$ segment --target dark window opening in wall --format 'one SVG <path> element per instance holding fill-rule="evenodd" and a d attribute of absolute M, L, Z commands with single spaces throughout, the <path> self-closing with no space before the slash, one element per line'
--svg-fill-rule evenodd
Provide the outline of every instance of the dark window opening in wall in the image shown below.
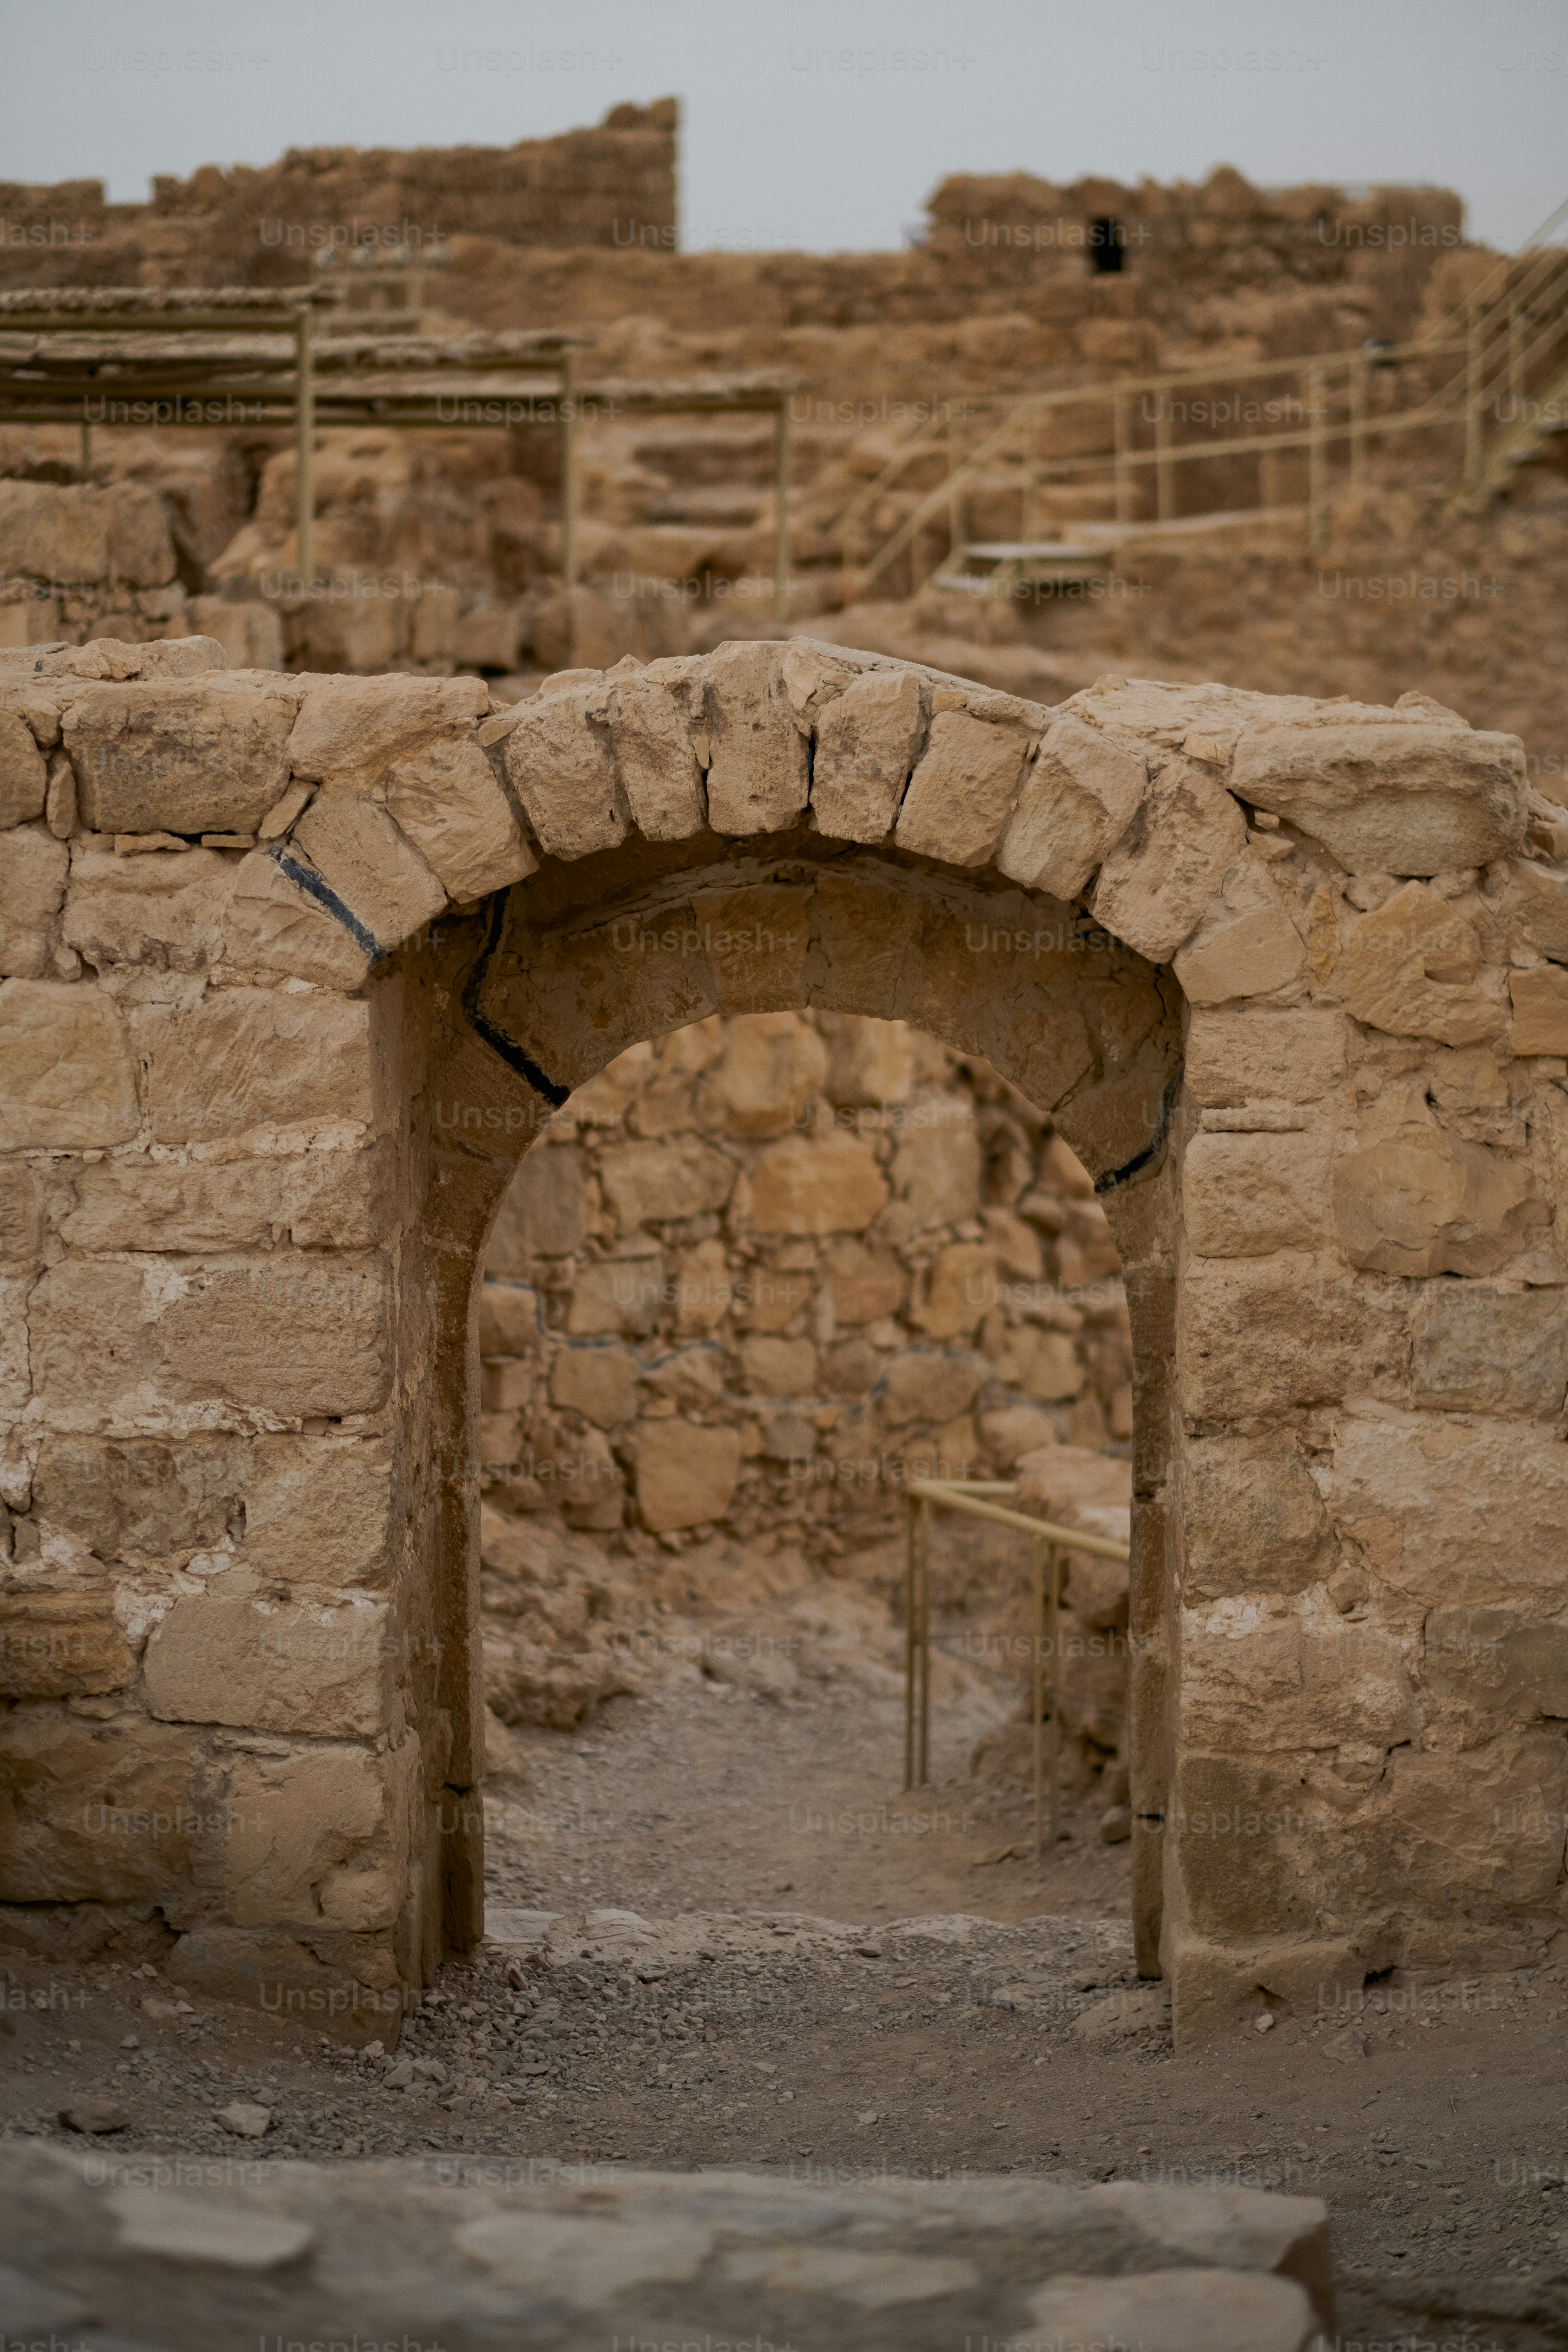
<path fill-rule="evenodd" d="M 1090 224 L 1089 253 L 1093 274 L 1119 274 L 1125 268 L 1126 230 L 1113 216 L 1100 216 Z"/>

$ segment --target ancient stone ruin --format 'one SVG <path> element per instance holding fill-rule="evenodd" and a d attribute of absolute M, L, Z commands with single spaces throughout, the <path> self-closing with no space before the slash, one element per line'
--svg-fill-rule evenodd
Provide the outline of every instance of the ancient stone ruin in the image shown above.
<path fill-rule="evenodd" d="M 1568 816 L 1526 785 L 1518 744 L 1415 694 L 1388 709 L 1108 677 L 1054 709 L 933 671 L 801 638 L 551 677 L 529 700 L 497 708 L 483 680 L 228 671 L 211 639 L 14 654 L 0 675 L 0 1171 L 5 1298 L 0 1453 L 6 1549 L 0 1888 L 12 1937 L 64 1954 L 106 1914 L 157 1906 L 181 1935 L 169 1973 L 220 1995 L 274 1980 L 400 1998 L 480 1934 L 478 1496 L 483 1464 L 479 1270 L 522 1152 L 617 1055 L 730 1013 L 898 1018 L 992 1066 L 1040 1111 L 1089 1173 L 1126 1280 L 1133 1400 L 1131 1754 L 1139 1958 L 1172 1982 L 1177 2034 L 1193 2037 L 1258 1996 L 1525 1962 L 1564 1924 L 1561 1414 L 1568 1372 L 1556 1216 L 1568 1049 Z M 853 1128 L 766 1135 L 727 1188 L 690 1139 L 623 1139 L 571 1290 L 578 1333 L 637 1359 L 639 1285 L 689 1278 L 668 1228 L 704 1208 L 727 1232 L 816 1244 L 851 1271 L 889 1192 L 874 1144 Z M 649 1527 L 681 1525 L 681 1482 L 734 1491 L 744 1435 L 692 1338 L 687 1367 L 605 1490 Z M 940 1318 L 901 1351 L 917 1433 L 952 1421 L 971 1341 Z"/>

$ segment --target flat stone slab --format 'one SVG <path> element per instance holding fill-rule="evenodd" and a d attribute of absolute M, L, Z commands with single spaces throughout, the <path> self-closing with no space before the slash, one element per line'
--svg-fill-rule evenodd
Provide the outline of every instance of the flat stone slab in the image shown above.
<path fill-rule="evenodd" d="M 1110 2336 L 1153 2352 L 1309 2352 L 1333 2318 L 1326 2208 L 1318 2200 L 1246 2189 L 1205 2191 L 1121 2182 L 1083 2189 L 1008 2176 L 915 2183 L 885 2177 L 821 2188 L 773 2173 L 646 2173 L 618 2167 L 440 2156 L 421 2162 L 246 2165 L 211 2186 L 212 2167 L 131 2156 L 119 2163 L 25 2141 L 0 2148 L 0 2192 L 15 2303 L 29 2315 L 58 2315 L 173 2352 L 251 2352 L 257 2326 L 241 2319 L 236 2273 L 266 2273 L 267 2332 L 292 2340 L 410 2339 L 451 2352 L 493 2352 L 497 2343 L 552 2352 L 602 2352 L 616 2340 L 786 2341 L 819 2352 L 901 2352 L 989 2336 L 1001 2341 Z"/>

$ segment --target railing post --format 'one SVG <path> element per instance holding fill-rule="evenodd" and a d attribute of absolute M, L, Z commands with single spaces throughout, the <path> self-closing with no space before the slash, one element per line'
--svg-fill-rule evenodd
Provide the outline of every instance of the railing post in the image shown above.
<path fill-rule="evenodd" d="M 1523 392 L 1522 357 L 1523 337 L 1521 319 L 1518 306 L 1510 302 L 1508 313 L 1508 363 L 1510 394 L 1516 404 Z"/>
<path fill-rule="evenodd" d="M 1323 377 L 1312 371 L 1304 378 L 1310 422 L 1309 456 L 1309 544 L 1315 549 L 1322 545 L 1325 534 L 1327 427 Z"/>
<path fill-rule="evenodd" d="M 296 392 L 297 543 L 297 567 L 307 592 L 314 575 L 313 551 L 313 509 L 314 404 L 312 318 L 309 306 L 301 306 L 297 325 Z"/>
<path fill-rule="evenodd" d="M 904 1790 L 914 1788 L 915 1726 L 916 1588 L 917 1502 L 913 1495 L 906 1495 L 905 1598 L 905 1712 Z"/>
<path fill-rule="evenodd" d="M 1121 527 L 1132 522 L 1133 470 L 1128 462 L 1131 436 L 1130 394 L 1123 393 L 1117 395 L 1114 404 L 1114 510 L 1117 526 Z"/>
<path fill-rule="evenodd" d="M 1157 518 L 1161 522 L 1174 519 L 1173 464 L 1169 454 L 1171 443 L 1168 406 L 1163 393 L 1158 396 L 1155 426 L 1157 495 Z"/>
<path fill-rule="evenodd" d="M 775 423 L 775 489 L 777 507 L 775 526 L 773 606 L 776 617 L 786 618 L 790 587 L 790 540 L 788 502 L 790 484 L 790 442 L 787 391 L 780 393 Z"/>
<path fill-rule="evenodd" d="M 1351 486 L 1352 494 L 1359 496 L 1364 492 L 1366 462 L 1367 363 L 1359 358 L 1350 368 L 1348 379 L 1349 407 L 1351 425 Z"/>
<path fill-rule="evenodd" d="M 1481 399 L 1483 371 L 1483 342 L 1479 304 L 1472 300 L 1468 307 L 1467 334 L 1464 477 L 1468 487 L 1475 487 L 1480 471 Z"/>
<path fill-rule="evenodd" d="M 1050 1840 L 1054 1853 L 1059 1834 L 1059 1804 L 1061 1749 L 1061 1687 L 1059 1622 L 1060 1603 L 1060 1552 L 1054 1540 L 1047 1546 L 1047 1633 L 1050 1662 L 1050 1727 L 1048 1755 Z"/>
<path fill-rule="evenodd" d="M 1033 1549 L 1033 1669 L 1031 1699 L 1035 1850 L 1037 1864 L 1043 1854 L 1043 1803 L 1046 1633 L 1046 1562 L 1049 1547 L 1045 1538 L 1036 1538 Z"/>

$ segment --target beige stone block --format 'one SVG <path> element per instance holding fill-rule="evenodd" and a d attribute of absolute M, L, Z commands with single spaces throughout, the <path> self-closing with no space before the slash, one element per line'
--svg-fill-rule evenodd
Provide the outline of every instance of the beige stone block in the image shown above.
<path fill-rule="evenodd" d="M 793 1012 L 741 1015 L 725 1024 L 721 1057 L 702 1076 L 696 1098 L 703 1123 L 748 1140 L 775 1137 L 809 1121 L 812 1103 L 826 1075 L 829 1051 L 819 1034 Z"/>
<path fill-rule="evenodd" d="M 387 1605 L 362 1600 L 334 1603 L 286 1603 L 205 1592 L 182 1595 L 150 1633 L 143 1656 L 143 1685 L 149 1711 L 160 1720 L 369 1739 L 390 1728 L 393 1654 L 395 1648 Z"/>
<path fill-rule="evenodd" d="M 229 1525 L 252 1469 L 252 1447 L 249 1440 L 205 1434 L 176 1441 L 150 1438 L 110 1439 L 50 1432 L 42 1438 L 34 1481 L 33 1506 L 42 1524 L 77 1538 L 102 1559 L 137 1565 L 171 1562 L 183 1567 L 194 1552 L 216 1550 L 232 1539 Z"/>
<path fill-rule="evenodd" d="M 709 824 L 720 835 L 744 835 L 784 830 L 798 819 L 807 804 L 809 771 L 807 741 L 795 718 L 784 677 L 782 647 L 766 642 L 726 644 L 703 663 L 706 727 L 711 749 L 707 787 Z"/>
<path fill-rule="evenodd" d="M 637 1509 L 643 1524 L 657 1533 L 719 1521 L 728 1510 L 738 1480 L 741 1465 L 741 1434 L 736 1429 L 699 1427 L 677 1420 L 647 1423 L 640 1432 L 636 1467 Z"/>
<path fill-rule="evenodd" d="M 581 1152 L 574 1146 L 543 1143 L 525 1154 L 503 1200 L 491 1233 L 485 1261 L 488 1273 L 501 1276 L 526 1275 L 539 1257 L 573 1255 L 581 1246 L 585 1235 L 586 1179 Z"/>
<path fill-rule="evenodd" d="M 1350 872 L 1425 876 L 1487 864 L 1522 845 L 1526 792 L 1519 739 L 1456 726 L 1390 719 L 1377 723 L 1247 727 L 1237 742 L 1231 775 L 1231 789 L 1244 801 L 1279 814 L 1328 848 Z"/>
<path fill-rule="evenodd" d="M 538 862 L 523 840 L 520 825 L 483 751 L 471 737 L 428 744 L 422 751 L 391 765 L 386 797 L 386 808 L 456 903 L 475 899 L 534 872 Z"/>
<path fill-rule="evenodd" d="M 50 1699 L 124 1690 L 135 1677 L 136 1661 L 114 1617 L 111 1593 L 11 1592 L 0 1596 L 0 1695 L 10 1700 Z"/>
<path fill-rule="evenodd" d="M 58 916 L 64 898 L 69 852 L 44 826 L 28 824 L 0 835 L 0 977 L 41 978 L 48 968 Z"/>
<path fill-rule="evenodd" d="M 1568 971 L 1551 965 L 1529 971 L 1514 971 L 1510 976 L 1510 990 L 1513 1011 L 1512 1046 L 1516 1055 L 1549 1055 L 1554 1056 L 1568 1055 Z"/>
<path fill-rule="evenodd" d="M 1085 1368 L 1071 1337 L 1062 1332 L 1044 1329 L 1030 1323 L 1007 1330 L 995 1359 L 996 1376 L 1005 1383 L 1043 1402 L 1064 1402 L 1079 1395 L 1085 1384 Z"/>
<path fill-rule="evenodd" d="M 196 1753 L 186 1733 L 130 1713 L 106 1721 L 79 1719 L 35 1706 L 12 1710 L 0 1722 L 0 1900 L 17 1903 L 190 1901 L 194 1860 L 220 1841 L 223 1818 L 195 1797 Z"/>
<path fill-rule="evenodd" d="M 342 1750 L 308 1750 L 287 1757 L 239 1756 L 232 1768 L 227 1796 L 234 1822 L 224 1847 L 225 1911 L 235 1926 L 359 1933 L 394 1927 L 405 1900 L 412 1791 L 407 1782 L 416 1750 L 411 1741 L 391 1756 Z"/>
<path fill-rule="evenodd" d="M 34 735 L 18 711 L 0 707 L 0 830 L 7 830 L 43 815 L 47 791 L 47 766 Z"/>
<path fill-rule="evenodd" d="M 811 1339 L 757 1333 L 742 1340 L 740 1352 L 747 1388 L 755 1394 L 775 1397 L 796 1397 L 813 1394 L 817 1381 L 816 1349 Z"/>
<path fill-rule="evenodd" d="M 1029 2299 L 1029 2318 L 1043 2342 L 1158 2342 L 1173 2352 L 1306 2352 L 1318 2333 L 1310 2297 L 1295 2278 L 1264 2274 L 1254 2269 L 1183 2266 L 1120 2277 L 1061 2277 L 1038 2289 Z"/>
<path fill-rule="evenodd" d="M 1363 1120 L 1364 1147 L 1342 1153 L 1335 1162 L 1332 1183 L 1334 1221 L 1341 1246 L 1354 1266 L 1400 1276 L 1481 1275 L 1494 1272 L 1524 1246 L 1533 1184 L 1529 1167 L 1487 1146 L 1461 1141 L 1436 1126 L 1417 1092 L 1403 1110 L 1396 1097 L 1386 1106 L 1384 1117 Z"/>
<path fill-rule="evenodd" d="M 68 486 L 7 479 L 0 483 L 0 572 L 43 581 L 97 583 L 109 574 L 109 502 L 95 486 Z"/>
<path fill-rule="evenodd" d="M 1187 1085 L 1200 1105 L 1216 1107 L 1272 1099 L 1294 1102 L 1316 1102 L 1345 1083 L 1345 1020 L 1336 1013 L 1304 1010 L 1210 1011 L 1194 1010 L 1188 1034 L 1184 1076 Z"/>
<path fill-rule="evenodd" d="M 990 1371 L 984 1359 L 971 1354 L 910 1348 L 889 1360 L 877 1397 L 882 1419 L 894 1428 L 913 1423 L 944 1423 L 967 1411 Z"/>
<path fill-rule="evenodd" d="M 1129 826 L 1142 801 L 1148 778 L 1144 761 L 1072 715 L 1063 714 L 1053 720 L 1027 772 L 995 857 L 999 871 L 1028 888 L 1042 890 L 1068 904 L 1081 894 L 1090 877 Z"/>
<path fill-rule="evenodd" d="M 166 1423 L 205 1413 L 221 1424 L 375 1412 L 385 1402 L 390 1381 L 392 1285 L 387 1261 L 376 1255 L 356 1259 L 280 1251 L 251 1259 L 110 1262 L 67 1259 L 49 1270 L 33 1292 L 30 1309 L 35 1381 L 46 1417 L 57 1426 L 89 1430 L 106 1422 L 135 1425 L 154 1413 Z"/>
<path fill-rule="evenodd" d="M 489 714 L 489 693 L 484 680 L 468 677 L 442 679 L 393 674 L 373 677 L 333 676 L 309 679 L 288 742 L 289 765 L 295 777 L 365 790 L 395 761 L 416 754 L 435 739 L 467 734 Z"/>
<path fill-rule="evenodd" d="M 1510 862 L 1504 869 L 1510 887 L 1511 917 L 1521 937 L 1545 955 L 1568 961 L 1568 868 L 1521 859 Z"/>
<path fill-rule="evenodd" d="M 356 794 L 333 793 L 319 794 L 295 828 L 289 853 L 300 853 L 384 955 L 411 939 L 445 908 L 447 895 L 440 882 L 382 807 Z"/>
<path fill-rule="evenodd" d="M 1194 1004 L 1213 1004 L 1283 989 L 1301 974 L 1307 961 L 1306 944 L 1290 919 L 1261 861 L 1248 853 L 1237 861 L 1225 878 L 1219 899 L 1175 956 L 1173 969 L 1185 995 Z"/>
<path fill-rule="evenodd" d="M 540 1346 L 544 1328 L 539 1294 L 533 1287 L 516 1281 L 490 1279 L 488 1265 L 486 1279 L 481 1283 L 479 1305 L 479 1351 L 481 1359 L 533 1357 Z"/>
<path fill-rule="evenodd" d="M 702 831 L 707 821 L 703 777 L 694 751 L 690 724 L 668 686 L 645 673 L 616 680 L 611 731 L 621 788 L 632 822 L 648 841 L 683 840 Z"/>
<path fill-rule="evenodd" d="M 148 1114 L 154 1141 L 162 1144 L 237 1138 L 258 1127 L 307 1126 L 346 1121 L 372 1127 L 377 1109 L 370 1003 L 247 988 L 211 991 L 192 1005 L 147 1005 L 132 1012 L 132 1039 L 146 1066 Z"/>
<path fill-rule="evenodd" d="M 843 1013 L 832 1033 L 826 1090 L 835 1107 L 876 1108 L 901 1105 L 908 1100 L 913 1081 L 914 1061 L 913 1041 L 907 1022 Z"/>
<path fill-rule="evenodd" d="M 712 1239 L 699 1244 L 679 1258 L 675 1285 L 676 1328 L 682 1332 L 706 1332 L 715 1329 L 738 1303 L 735 1282 L 731 1276 L 726 1250 L 721 1240 Z"/>
<path fill-rule="evenodd" d="M 1340 929 L 1340 953 L 1332 967 L 1331 984 L 1360 1022 L 1396 1035 L 1430 1035 L 1453 1047 L 1464 1047 L 1499 1038 L 1506 1027 L 1507 1011 L 1501 1000 L 1471 982 L 1479 961 L 1479 903 L 1447 901 L 1422 882 L 1412 882 L 1372 913 L 1345 919 Z"/>
<path fill-rule="evenodd" d="M 812 1297 L 812 1280 L 809 1269 L 758 1265 L 742 1276 L 736 1286 L 738 1305 L 743 1309 L 750 1329 L 763 1333 L 782 1330 L 800 1315 Z"/>
<path fill-rule="evenodd" d="M 258 850 L 242 861 L 235 871 L 232 897 L 223 920 L 223 944 L 226 960 L 237 971 L 262 976 L 301 979 L 322 987 L 351 991 L 362 986 L 371 968 L 372 947 L 338 916 L 317 902 L 267 851 Z"/>
<path fill-rule="evenodd" d="M 1258 1257 L 1283 1249 L 1315 1246 L 1327 1238 L 1330 1226 L 1330 1141 L 1326 1136 L 1242 1132 L 1201 1134 L 1191 1139 L 1184 1160 L 1182 1188 L 1183 1217 L 1191 1248 L 1204 1257 Z"/>
<path fill-rule="evenodd" d="M 523 706 L 523 715 L 506 738 L 505 761 L 508 776 L 521 801 L 539 842 L 548 856 L 573 860 L 618 845 L 626 836 L 629 816 L 616 773 L 613 744 L 603 717 L 605 699 L 602 686 L 541 694 Z"/>
<path fill-rule="evenodd" d="M 1093 899 L 1093 914 L 1112 934 L 1153 961 L 1165 961 L 1198 923 L 1246 843 L 1246 824 L 1240 809 L 1204 765 L 1173 754 L 1155 780 L 1125 833 L 1103 863 Z"/>
<path fill-rule="evenodd" d="M 599 1157 L 598 1174 L 602 1190 L 624 1233 L 647 1223 L 677 1220 L 721 1208 L 735 1185 L 736 1165 L 722 1152 L 695 1138 L 681 1138 L 668 1141 L 633 1142 L 608 1147 Z"/>
<path fill-rule="evenodd" d="M 887 1201 L 888 1190 L 871 1148 L 848 1135 L 834 1131 L 809 1137 L 791 1135 L 761 1150 L 752 1171 L 752 1221 L 757 1232 L 808 1236 L 862 1231 L 874 1221 Z"/>
<path fill-rule="evenodd" d="M 81 822 L 98 832 L 198 834 L 209 831 L 252 833 L 289 781 L 286 746 L 293 716 L 291 698 L 280 692 L 257 691 L 245 673 L 217 673 L 193 678 L 166 677 L 85 687 L 64 717 L 64 740 L 76 773 Z"/>
<path fill-rule="evenodd" d="M 1410 1347 L 1404 1294 L 1345 1277 L 1338 1257 L 1293 1251 L 1260 1259 L 1203 1259 L 1192 1261 L 1182 1285 L 1175 1370 L 1184 1412 L 1198 1419 L 1237 1423 L 1290 1406 L 1338 1404 L 1352 1397 L 1405 1398 Z M 1247 1347 L 1237 1347 L 1237 1331 L 1249 1333 Z"/>
<path fill-rule="evenodd" d="M 77 1205 L 60 1217 L 60 1234 L 75 1250 L 136 1250 L 197 1254 L 290 1242 L 296 1249 L 363 1250 L 391 1243 L 399 1225 L 396 1146 L 389 1138 L 363 1151 L 313 1150 L 225 1161 L 104 1160 L 79 1166 L 71 1175 Z"/>
<path fill-rule="evenodd" d="M 1415 1404 L 1445 1412 L 1471 1412 L 1522 1418 L 1556 1418 L 1568 1394 L 1568 1318 L 1561 1288 L 1505 1292 L 1477 1283 L 1461 1281 L 1428 1284 L 1418 1297 L 1413 1311 Z"/>
<path fill-rule="evenodd" d="M 993 856 L 1006 823 L 1028 749 L 1028 736 L 1021 730 L 990 724 L 961 710 L 939 710 L 931 721 L 925 750 L 911 779 L 899 815 L 895 837 L 898 848 L 963 867 L 981 866 Z"/>
<path fill-rule="evenodd" d="M 661 1258 L 629 1257 L 597 1260 L 580 1269 L 573 1287 L 565 1328 L 571 1336 L 609 1335 L 645 1336 L 656 1328 L 667 1291 Z"/>
<path fill-rule="evenodd" d="M 932 1339 L 945 1339 L 972 1334 L 995 1301 L 995 1262 L 992 1249 L 985 1244 L 954 1244 L 942 1250 L 931 1270 L 921 1310 L 921 1325 Z"/>
<path fill-rule="evenodd" d="M 562 1409 L 575 1412 L 606 1430 L 628 1419 L 637 1409 L 639 1366 L 627 1349 L 615 1346 L 584 1347 L 558 1349 L 551 1362 L 550 1392 L 552 1402 Z"/>
<path fill-rule="evenodd" d="M 812 893 L 798 884 L 752 880 L 735 890 L 693 890 L 690 903 L 704 961 L 711 976 L 718 1011 L 730 1014 L 768 1014 L 780 1003 L 805 1001 L 805 971 L 812 940 Z"/>
<path fill-rule="evenodd" d="M 912 766 L 922 721 L 920 681 L 912 670 L 869 671 L 851 680 L 842 694 L 826 705 L 817 718 L 810 801 L 816 831 L 829 837 L 866 844 L 881 843 L 892 828 Z"/>
<path fill-rule="evenodd" d="M 58 751 L 49 759 L 45 809 L 46 820 L 49 833 L 60 842 L 68 842 L 77 830 L 78 815 L 75 775 L 68 755 Z"/>
<path fill-rule="evenodd" d="M 1183 1537 L 1183 1591 L 1189 1602 L 1201 1604 L 1261 1591 L 1289 1593 L 1306 1591 L 1332 1573 L 1338 1556 L 1328 1510 L 1311 1474 L 1287 1431 L 1264 1435 L 1187 1440 L 1179 1470 Z"/>
<path fill-rule="evenodd" d="M 897 1139 L 892 1163 L 892 1192 L 906 1212 L 910 1232 L 933 1224 L 962 1222 L 978 1213 L 982 1155 L 973 1103 L 964 1096 L 933 1094 L 918 1097 L 896 1129 Z"/>
<path fill-rule="evenodd" d="M 235 869 L 218 852 L 204 849 L 126 856 L 79 845 L 73 853 L 63 928 L 65 940 L 96 966 L 139 962 L 178 971 L 197 971 L 223 959 L 226 910 L 235 883 Z"/>
<path fill-rule="evenodd" d="M 41 1253 L 43 1235 L 43 1211 L 34 1168 L 23 1160 L 0 1161 L 0 1265 L 33 1265 Z"/>
<path fill-rule="evenodd" d="M 110 999 L 90 984 L 12 979 L 0 982 L 0 1150 L 109 1148 L 131 1139 L 140 1126 L 135 1069 L 123 1018 Z"/>
<path fill-rule="evenodd" d="M 1388 1759 L 1392 1789 L 1389 1844 L 1412 1903 L 1431 1916 L 1474 1919 L 1478 1906 L 1531 1906 L 1540 1913 L 1554 1903 L 1562 1884 L 1562 1823 L 1568 1810 L 1568 1775 L 1562 1736 L 1551 1731 L 1509 1733 L 1482 1748 L 1457 1755 L 1404 1747 Z"/>
<path fill-rule="evenodd" d="M 823 1256 L 822 1268 L 837 1326 L 863 1325 L 899 1311 L 903 1293 L 903 1271 L 897 1257 L 889 1251 L 847 1239 L 832 1243 Z"/>
<path fill-rule="evenodd" d="M 1551 1619 L 1561 1613 L 1562 1559 L 1568 1546 L 1568 1485 L 1562 1477 L 1562 1442 L 1538 1421 L 1436 1421 L 1431 1414 L 1376 1417 L 1347 1415 L 1323 1478 L 1326 1506 L 1373 1579 L 1388 1586 L 1418 1614 L 1456 1605 L 1504 1605 Z"/>
<path fill-rule="evenodd" d="M 1483 1717 L 1510 1727 L 1557 1720 L 1562 1691 L 1568 1686 L 1568 1622 L 1544 1620 L 1535 1608 L 1478 1607 L 1467 1600 L 1430 1612 L 1425 1622 L 1421 1644 L 1421 1675 L 1431 1690 L 1464 1708 L 1472 1724 Z M 1550 1838 L 1555 1826 L 1549 1812 L 1511 1825 L 1514 1833 Z"/>
<path fill-rule="evenodd" d="M 404 1483 L 395 1445 L 389 1439 L 281 1435 L 259 1436 L 250 1447 L 249 1466 L 237 1494 L 244 1512 L 237 1558 L 260 1576 L 341 1590 L 392 1588 L 404 1561 Z"/>

